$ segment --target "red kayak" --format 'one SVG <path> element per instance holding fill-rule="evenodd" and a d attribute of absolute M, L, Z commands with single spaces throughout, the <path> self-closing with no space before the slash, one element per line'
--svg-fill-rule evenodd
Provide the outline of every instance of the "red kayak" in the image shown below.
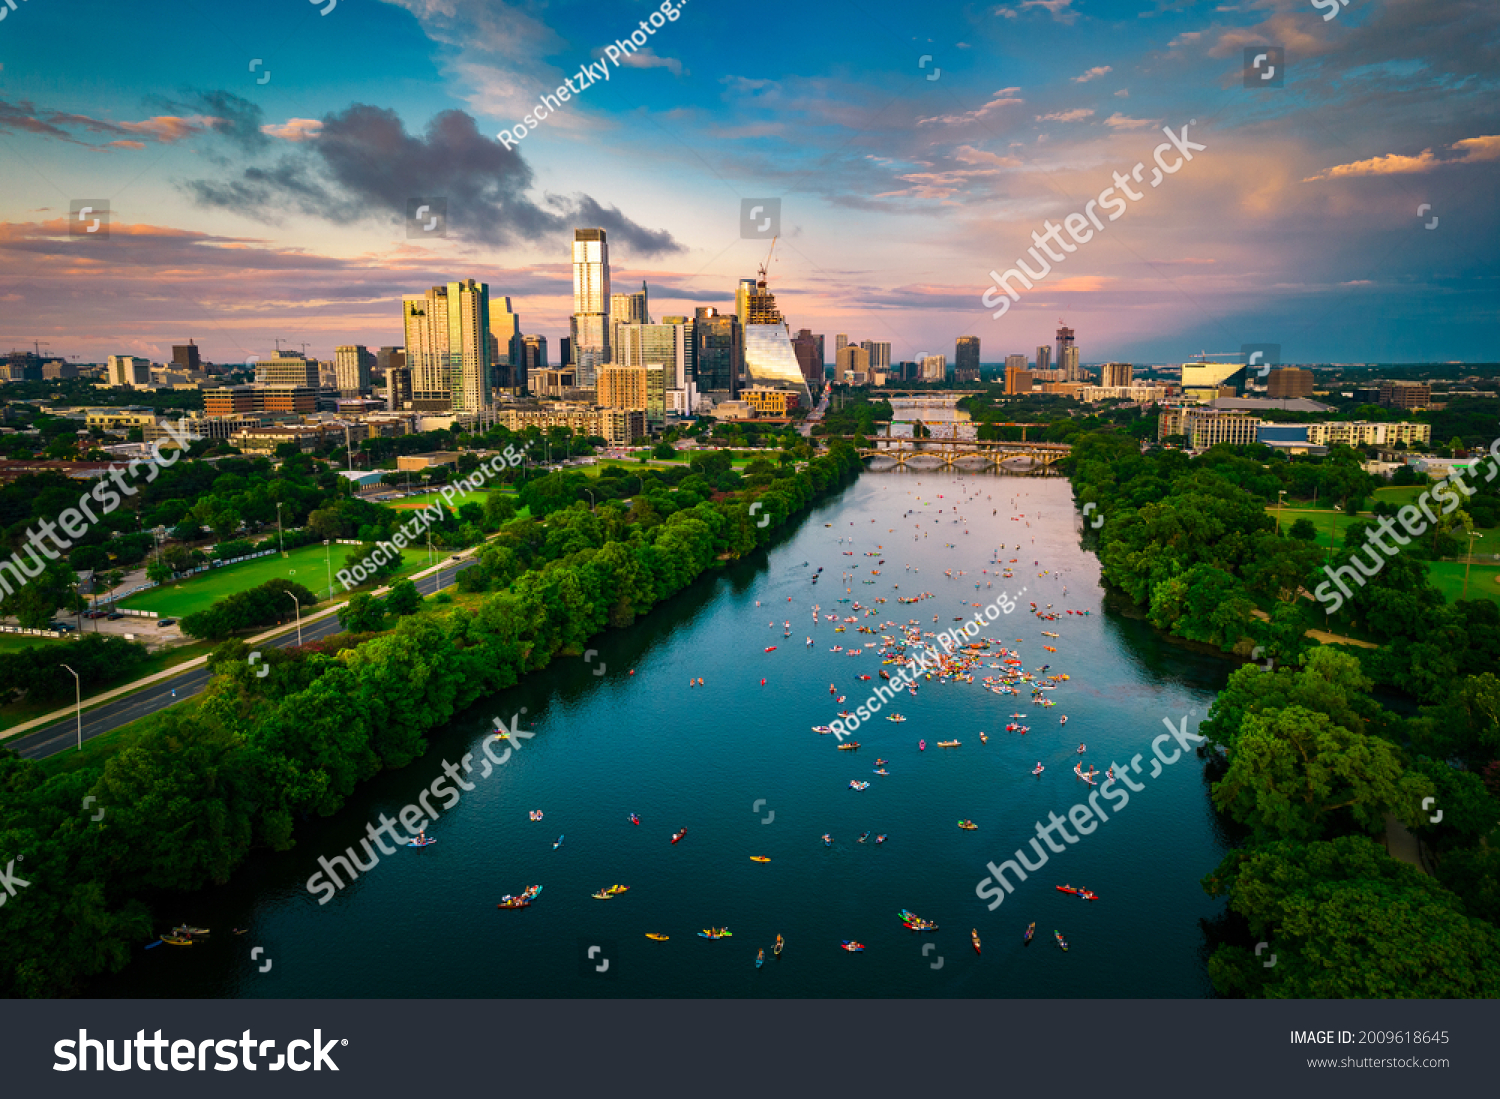
<path fill-rule="evenodd" d="M 769 653 L 775 651 L 777 647 L 775 646 L 769 646 L 764 649 L 764 653 Z"/>
<path fill-rule="evenodd" d="M 686 833 L 686 829 L 684 828 L 673 835 L 670 842 L 675 845 Z"/>
<path fill-rule="evenodd" d="M 925 739 L 919 740 L 919 750 L 925 751 Z"/>

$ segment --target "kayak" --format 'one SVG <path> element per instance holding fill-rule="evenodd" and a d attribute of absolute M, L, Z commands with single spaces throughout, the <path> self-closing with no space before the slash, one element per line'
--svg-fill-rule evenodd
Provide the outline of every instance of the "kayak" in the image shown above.
<path fill-rule="evenodd" d="M 857 842 L 861 843 L 865 843 L 871 834 L 871 831 L 866 831 L 858 838 Z"/>
<path fill-rule="evenodd" d="M 1082 891 L 1068 885 L 1054 887 L 1059 891 L 1075 895 L 1079 894 Z"/>
<path fill-rule="evenodd" d="M 646 933 L 645 936 L 649 939 L 655 941 L 669 941 L 669 935 L 658 933 Z"/>
<path fill-rule="evenodd" d="M 866 949 L 864 945 L 854 941 L 847 940 L 842 942 L 842 948 L 849 952 L 862 952 Z"/>
<path fill-rule="evenodd" d="M 1034 934 L 1035 926 L 1035 922 L 1032 922 L 1028 927 L 1023 937 L 1023 943 L 1029 944 Z"/>
<path fill-rule="evenodd" d="M 563 835 L 560 835 L 557 841 L 555 841 L 553 846 L 554 850 L 558 849 L 562 845 L 564 837 Z"/>
<path fill-rule="evenodd" d="M 876 845 L 883 844 L 887 838 L 887 834 L 881 834 L 877 836 L 875 841 Z"/>
<path fill-rule="evenodd" d="M 675 845 L 686 833 L 686 828 L 680 830 L 672 836 L 671 843 Z"/>
<path fill-rule="evenodd" d="M 722 928 L 714 929 L 710 928 L 698 932 L 699 936 L 709 939 L 720 939 L 725 937 L 729 937 L 733 934 L 726 928 Z"/>
<path fill-rule="evenodd" d="M 160 937 L 160 941 L 172 945 L 192 945 L 194 941 L 191 937 L 171 937 L 164 935 Z"/>
<path fill-rule="evenodd" d="M 977 830 L 978 826 L 968 819 L 958 821 L 958 827 L 965 830 Z"/>
<path fill-rule="evenodd" d="M 884 768 L 876 768 L 872 773 L 879 775 L 888 776 L 889 772 Z"/>
<path fill-rule="evenodd" d="M 596 899 L 609 899 L 614 895 L 606 889 L 601 889 L 601 890 L 592 894 L 591 896 Z"/>
<path fill-rule="evenodd" d="M 981 953 L 981 941 L 977 931 L 977 929 L 971 929 L 971 934 L 972 942 L 977 955 Z"/>
<path fill-rule="evenodd" d="M 765 955 L 764 949 L 760 949 L 758 952 L 755 963 L 756 968 L 759 969 L 764 965 Z"/>
<path fill-rule="evenodd" d="M 772 860 L 768 857 L 758 856 L 751 856 L 749 860 L 761 863 L 768 863 Z"/>
<path fill-rule="evenodd" d="M 405 846 L 419 848 L 431 845 L 437 842 L 436 838 L 427 838 L 424 840 L 414 840 L 407 843 Z"/>
<path fill-rule="evenodd" d="M 897 723 L 904 722 L 908 719 L 899 713 L 895 713 L 887 716 L 886 720 Z"/>
<path fill-rule="evenodd" d="M 776 651 L 777 646 L 769 646 L 764 649 L 764 653 L 768 653 Z"/>
<path fill-rule="evenodd" d="M 637 814 L 631 813 L 628 818 L 633 825 L 640 825 L 640 820 Z"/>
<path fill-rule="evenodd" d="M 982 743 L 987 743 L 988 737 L 984 732 L 980 732 L 979 735 Z"/>
<path fill-rule="evenodd" d="M 1059 931 L 1054 930 L 1054 934 L 1057 942 L 1061 949 L 1066 952 L 1069 948 L 1067 942 Z"/>
<path fill-rule="evenodd" d="M 832 840 L 830 834 L 825 834 L 821 837 L 826 847 L 832 845 Z"/>
<path fill-rule="evenodd" d="M 957 740 L 951 741 L 943 741 L 937 742 L 937 746 L 947 748 L 960 746 L 961 742 Z"/>
<path fill-rule="evenodd" d="M 1037 767 L 1031 771 L 1031 775 L 1040 775 L 1045 769 L 1042 764 L 1038 763 Z"/>
<path fill-rule="evenodd" d="M 860 745 L 859 742 L 852 742 L 838 745 L 837 750 L 846 751 L 859 749 Z"/>
<path fill-rule="evenodd" d="M 925 739 L 919 741 L 919 750 L 925 751 Z"/>
<path fill-rule="evenodd" d="M 849 788 L 858 791 L 866 790 L 870 784 L 866 781 L 851 780 L 849 784 Z"/>
<path fill-rule="evenodd" d="M 539 810 L 529 811 L 529 819 L 534 822 L 542 820 L 543 816 L 543 812 Z"/>
<path fill-rule="evenodd" d="M 784 944 L 783 938 L 778 932 L 775 945 L 773 948 L 773 954 L 779 956 L 783 950 Z"/>
<path fill-rule="evenodd" d="M 607 893 L 611 896 L 621 894 L 629 890 L 630 887 L 624 885 L 616 884 L 603 891 Z"/>

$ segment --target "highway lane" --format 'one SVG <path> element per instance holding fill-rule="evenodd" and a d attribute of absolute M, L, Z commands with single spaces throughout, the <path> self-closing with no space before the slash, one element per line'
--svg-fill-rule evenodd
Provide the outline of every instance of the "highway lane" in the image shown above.
<path fill-rule="evenodd" d="M 162 680 L 138 692 L 116 699 L 83 714 L 82 737 L 87 740 L 200 693 L 212 677 L 207 667 L 199 666 Z M 0 747 L 8 747 L 23 758 L 40 759 L 78 746 L 77 718 L 71 717 L 66 720 L 0 743 Z M 474 560 L 466 559 L 413 582 L 421 594 L 429 595 L 437 592 L 439 580 L 447 587 L 455 584 L 457 573 L 476 564 Z M 304 643 L 324 638 L 343 631 L 336 614 L 304 624 L 300 633 Z M 297 645 L 297 633 L 295 629 L 277 638 L 263 643 L 265 647 L 287 647 Z"/>

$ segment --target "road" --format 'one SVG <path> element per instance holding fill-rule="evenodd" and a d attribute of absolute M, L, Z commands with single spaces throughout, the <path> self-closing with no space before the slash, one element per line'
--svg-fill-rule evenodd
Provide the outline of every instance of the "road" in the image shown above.
<path fill-rule="evenodd" d="M 201 692 L 212 676 L 209 668 L 198 666 L 175 676 L 160 680 L 140 691 L 83 713 L 82 738 L 88 740 L 142 717 L 154 713 Z M 78 746 L 78 728 L 76 719 L 70 719 L 14 738 L 4 744 L 23 758 L 38 759 Z M 453 585 L 457 573 L 477 563 L 471 559 L 414 581 L 418 591 L 425 595 L 436 593 L 439 579 L 447 586 Z M 343 631 L 335 614 L 303 626 L 301 633 L 303 643 L 320 639 Z M 297 634 L 295 630 L 263 644 L 278 648 L 298 645 Z"/>

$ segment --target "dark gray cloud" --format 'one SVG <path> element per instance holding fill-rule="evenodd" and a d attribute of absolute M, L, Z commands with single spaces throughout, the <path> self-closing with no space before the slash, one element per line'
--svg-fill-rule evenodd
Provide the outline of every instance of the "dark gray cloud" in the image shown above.
<path fill-rule="evenodd" d="M 238 178 L 189 181 L 182 185 L 198 204 L 229 209 L 273 223 L 293 211 L 342 225 L 370 219 L 403 222 L 410 199 L 446 199 L 448 233 L 494 247 L 549 238 L 581 225 L 602 227 L 631 253 L 652 257 L 685 250 L 666 230 L 650 230 L 588 195 L 548 196 L 541 205 L 529 197 L 534 174 L 519 153 L 480 133 L 472 116 L 460 110 L 446 110 L 433 117 L 422 134 L 409 133 L 394 110 L 356 103 L 324 117 L 318 138 L 302 142 L 272 165 L 243 167 Z"/>

